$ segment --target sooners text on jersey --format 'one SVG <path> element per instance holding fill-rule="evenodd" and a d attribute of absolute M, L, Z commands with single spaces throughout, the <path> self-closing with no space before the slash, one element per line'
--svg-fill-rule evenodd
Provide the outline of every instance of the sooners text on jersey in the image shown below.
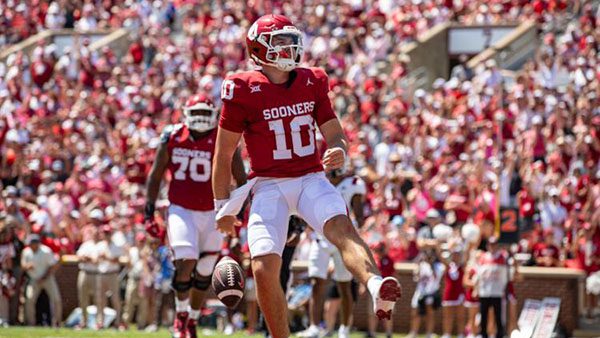
<path fill-rule="evenodd" d="M 213 130 L 206 136 L 198 140 L 194 140 L 191 136 L 189 130 L 184 124 L 167 127 L 163 133 L 162 141 L 167 143 L 169 158 L 169 163 L 168 168 L 172 177 L 169 187 L 168 197 L 170 202 L 191 210 L 202 211 L 209 211 L 214 209 L 212 186 L 211 185 L 211 172 L 212 162 L 216 140 L 217 130 Z"/>
<path fill-rule="evenodd" d="M 296 68 L 291 75 L 295 78 L 288 84 L 273 84 L 259 71 L 242 72 L 229 76 L 223 83 L 221 96 L 223 101 L 223 106 L 219 126 L 232 132 L 243 133 L 250 159 L 251 172 L 249 177 L 298 177 L 309 173 L 323 170 L 320 157 L 316 149 L 315 134 L 315 124 L 319 126 L 336 117 L 327 94 L 329 90 L 328 79 L 323 70 L 316 68 Z"/>

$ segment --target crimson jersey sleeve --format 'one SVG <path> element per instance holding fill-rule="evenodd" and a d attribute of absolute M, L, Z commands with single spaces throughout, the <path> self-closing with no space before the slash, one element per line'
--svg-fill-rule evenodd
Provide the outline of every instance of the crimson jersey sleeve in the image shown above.
<path fill-rule="evenodd" d="M 227 79 L 223 81 L 221 92 L 221 98 L 223 102 L 219 125 L 221 127 L 229 131 L 240 133 L 244 131 L 246 124 L 246 110 L 243 108 L 238 99 L 243 94 L 244 88 L 243 83 L 237 79 Z"/>
<path fill-rule="evenodd" d="M 332 119 L 337 118 L 328 95 L 329 91 L 329 82 L 327 74 L 323 70 L 319 68 L 312 68 L 313 72 L 318 83 L 318 87 L 316 107 L 314 115 L 315 120 L 318 126 L 319 126 Z"/>

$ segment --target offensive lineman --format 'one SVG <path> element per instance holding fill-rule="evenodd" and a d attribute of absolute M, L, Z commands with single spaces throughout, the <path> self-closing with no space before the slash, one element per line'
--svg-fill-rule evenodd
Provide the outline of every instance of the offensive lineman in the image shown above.
<path fill-rule="evenodd" d="M 259 304 L 265 316 L 269 330 L 274 338 L 288 338 L 289 334 L 285 297 L 279 284 L 279 272 L 281 265 L 281 255 L 286 241 L 287 221 L 290 214 L 297 214 L 339 249 L 345 264 L 359 282 L 366 284 L 373 298 L 375 313 L 381 318 L 390 318 L 393 308 L 402 293 L 398 281 L 392 277 L 382 279 L 370 251 L 355 229 L 346 213 L 346 203 L 339 193 L 327 180 L 323 172 L 341 168 L 345 162 L 347 144 L 345 136 L 328 97 L 328 77 L 322 70 L 317 68 L 297 68 L 303 53 L 302 34 L 286 17 L 279 15 L 267 15 L 258 19 L 249 30 L 246 41 L 250 57 L 263 68 L 259 71 L 242 72 L 229 76 L 223 83 L 221 94 L 223 105 L 219 126 L 213 174 L 213 186 L 218 230 L 232 234 L 239 223 L 235 217 L 251 189 L 253 196 L 248 227 L 248 239 Z M 250 182 L 230 194 L 231 162 L 242 134 L 249 154 L 251 166 Z M 315 123 L 328 144 L 322 163 L 315 145 Z"/>
<path fill-rule="evenodd" d="M 311 243 L 309 257 L 308 274 L 311 279 L 313 286 L 309 308 L 310 322 L 310 327 L 298 335 L 299 337 L 316 338 L 321 335 L 318 326 L 322 318 L 330 259 L 334 262 L 333 280 L 336 282 L 341 301 L 341 323 L 338 332 L 338 338 L 350 338 L 350 326 L 353 304 L 351 280 L 353 276 L 344 265 L 342 258 L 338 249 L 330 243 L 322 235 L 316 234 Z M 328 175 L 329 180 L 341 194 L 346 204 L 347 209 L 353 212 L 357 227 L 361 228 L 364 222 L 363 210 L 364 198 L 367 192 L 365 182 L 357 176 L 346 176 L 341 169 L 331 171 Z"/>
<path fill-rule="evenodd" d="M 169 170 L 172 177 L 169 187 L 168 196 L 170 203 L 167 221 L 167 233 L 174 256 L 175 274 L 172 285 L 175 291 L 176 317 L 173 324 L 173 338 L 195 338 L 197 322 L 206 291 L 210 285 L 212 272 L 220 252 L 222 243 L 222 234 L 216 230 L 211 178 L 211 169 L 217 133 L 218 110 L 207 96 L 199 94 L 188 99 L 183 108 L 185 119 L 183 124 L 171 125 L 166 127 L 162 134 L 155 161 L 151 170 L 147 186 L 147 202 L 145 208 L 145 217 L 148 233 L 156 237 L 160 234 L 154 218 L 155 203 L 165 171 Z M 244 184 L 246 179 L 240 152 L 235 152 L 232 170 L 238 185 Z"/>

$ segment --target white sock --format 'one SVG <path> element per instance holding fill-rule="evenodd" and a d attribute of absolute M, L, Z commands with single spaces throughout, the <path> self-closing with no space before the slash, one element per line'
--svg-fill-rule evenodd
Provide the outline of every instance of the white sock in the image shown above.
<path fill-rule="evenodd" d="M 194 320 L 198 320 L 198 319 L 200 315 L 200 310 L 195 310 L 190 308 L 189 315 L 190 313 L 189 318 Z"/>
<path fill-rule="evenodd" d="M 339 327 L 339 331 L 342 332 L 346 329 L 345 325 L 340 325 Z"/>
<path fill-rule="evenodd" d="M 374 297 L 375 297 L 382 283 L 382 279 L 384 279 L 380 276 L 373 276 L 368 280 L 367 285 L 368 290 L 370 294 Z"/>
<path fill-rule="evenodd" d="M 184 300 L 179 300 L 176 296 L 175 301 L 175 305 L 176 311 L 177 313 L 184 312 L 188 312 L 189 304 L 189 298 Z"/>

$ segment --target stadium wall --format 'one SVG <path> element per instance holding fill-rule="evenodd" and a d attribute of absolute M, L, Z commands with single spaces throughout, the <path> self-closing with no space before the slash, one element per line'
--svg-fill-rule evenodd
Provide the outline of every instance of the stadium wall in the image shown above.
<path fill-rule="evenodd" d="M 519 312 L 522 307 L 525 299 L 529 298 L 541 300 L 545 297 L 557 297 L 561 299 L 561 307 L 559 317 L 559 322 L 570 334 L 578 328 L 579 308 L 581 301 L 583 287 L 584 273 L 577 270 L 562 268 L 523 267 L 519 269 L 524 280 L 514 283 L 518 300 Z M 397 276 L 402 284 L 404 296 L 397 307 L 394 316 L 394 331 L 399 332 L 408 332 L 410 320 L 410 302 L 415 289 L 415 284 L 413 280 L 413 272 L 416 266 L 412 263 L 396 263 Z M 56 272 L 63 302 L 64 313 L 65 319 L 77 305 L 77 275 L 78 271 L 76 257 L 72 256 L 65 256 L 62 260 L 62 267 Z M 368 311 L 366 294 L 362 294 L 354 311 L 354 318 L 355 326 L 360 329 L 365 329 L 367 325 Z M 306 262 L 294 262 L 293 267 L 294 271 L 306 271 Z M 436 332 L 441 334 L 441 311 L 436 312 Z"/>

